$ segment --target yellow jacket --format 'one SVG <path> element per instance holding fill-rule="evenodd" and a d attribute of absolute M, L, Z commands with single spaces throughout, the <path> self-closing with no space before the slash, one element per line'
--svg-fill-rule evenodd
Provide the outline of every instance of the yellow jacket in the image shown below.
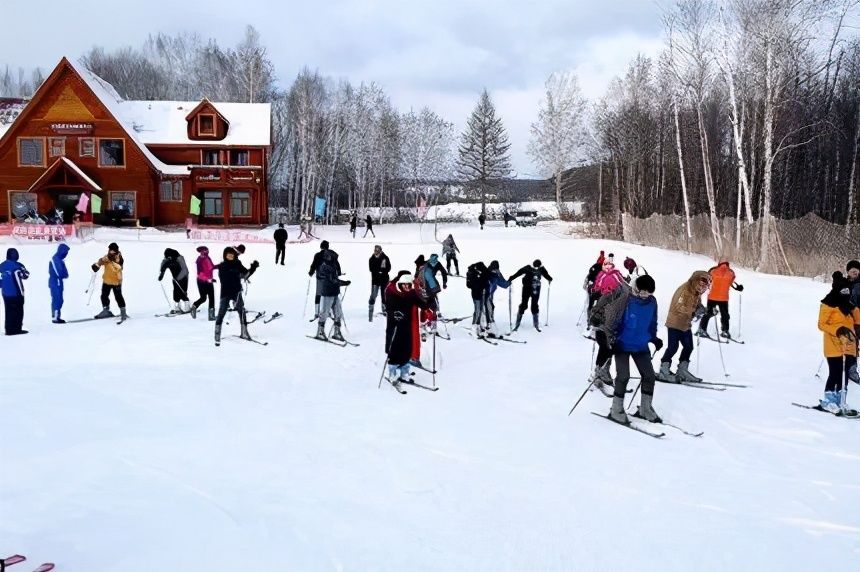
<path fill-rule="evenodd" d="M 854 333 L 856 325 L 860 325 L 860 309 L 855 307 L 850 314 L 846 316 L 838 308 L 829 306 L 821 303 L 817 328 L 823 332 L 823 348 L 825 357 L 840 357 L 844 355 L 857 356 L 857 343 L 846 338 L 838 338 L 835 331 L 844 326 Z"/>
<path fill-rule="evenodd" d="M 118 253 L 113 261 L 108 254 L 97 261 L 96 266 L 104 266 L 103 282 L 108 285 L 115 286 L 121 285 L 122 281 L 122 269 L 123 259 L 121 254 Z"/>

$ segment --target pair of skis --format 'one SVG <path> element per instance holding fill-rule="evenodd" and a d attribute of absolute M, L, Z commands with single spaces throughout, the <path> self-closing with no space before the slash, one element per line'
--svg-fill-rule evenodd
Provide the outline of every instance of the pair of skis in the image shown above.
<path fill-rule="evenodd" d="M 742 384 L 737 384 L 722 382 L 718 382 L 698 381 L 700 382 L 678 380 L 676 381 L 669 381 L 658 377 L 656 380 L 658 382 L 677 385 L 683 385 L 689 387 L 719 391 L 724 391 L 728 388 L 746 388 L 749 386 Z"/>
<path fill-rule="evenodd" d="M 710 335 L 706 333 L 704 334 L 695 334 L 699 339 L 703 339 L 708 340 L 724 345 L 729 345 L 730 343 L 745 344 L 745 341 L 736 339 L 731 337 L 720 336 L 720 338 L 715 338 Z"/>
<path fill-rule="evenodd" d="M 638 424 L 632 422 L 622 423 L 614 419 L 610 416 L 595 412 L 591 412 L 592 414 L 605 419 L 621 426 L 654 438 L 661 438 L 665 436 L 666 432 L 658 432 L 652 431 Z M 699 437 L 703 436 L 704 432 L 690 432 L 676 425 L 661 421 L 659 422 L 648 422 L 657 425 L 661 425 L 673 428 L 688 436 L 695 437 Z M 648 421 L 641 416 L 637 413 L 629 416 Z"/>
<path fill-rule="evenodd" d="M 855 410 L 850 410 L 847 412 L 841 411 L 835 414 L 825 409 L 819 404 L 814 406 L 801 404 L 800 403 L 792 402 L 792 405 L 800 408 L 814 410 L 830 414 L 834 416 L 849 419 L 855 419 L 860 418 L 860 413 Z"/>
<path fill-rule="evenodd" d="M 4 572 L 10 566 L 26 561 L 26 557 L 22 555 L 14 555 L 0 560 L 0 572 Z M 52 563 L 43 563 L 32 572 L 48 572 L 54 569 L 55 565 Z"/>

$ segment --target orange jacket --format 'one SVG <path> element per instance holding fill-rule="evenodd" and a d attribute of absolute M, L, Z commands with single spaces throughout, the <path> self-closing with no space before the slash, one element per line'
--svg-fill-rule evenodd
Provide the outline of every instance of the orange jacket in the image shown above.
<path fill-rule="evenodd" d="M 857 356 L 857 346 L 856 342 L 837 337 L 836 330 L 843 326 L 854 332 L 856 325 L 860 325 L 860 309 L 854 308 L 850 314 L 846 316 L 837 308 L 821 303 L 817 328 L 823 332 L 823 348 L 825 357 L 840 357 L 844 355 Z"/>
<path fill-rule="evenodd" d="M 711 288 L 708 297 L 709 301 L 727 302 L 729 298 L 729 290 L 735 280 L 735 273 L 731 269 L 728 262 L 724 262 L 708 270 L 711 277 Z"/>

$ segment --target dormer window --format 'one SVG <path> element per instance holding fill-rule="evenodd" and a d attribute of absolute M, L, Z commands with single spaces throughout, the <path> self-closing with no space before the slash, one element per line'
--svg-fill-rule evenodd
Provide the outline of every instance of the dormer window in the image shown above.
<path fill-rule="evenodd" d="M 215 119 L 215 114 L 200 114 L 198 117 L 198 136 L 205 137 L 203 136 L 212 137 L 216 136 Z"/>

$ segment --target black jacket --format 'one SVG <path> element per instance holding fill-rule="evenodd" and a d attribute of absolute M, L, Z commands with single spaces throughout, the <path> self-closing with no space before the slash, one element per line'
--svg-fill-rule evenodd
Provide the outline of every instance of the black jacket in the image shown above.
<path fill-rule="evenodd" d="M 319 294 L 326 297 L 339 295 L 341 285 L 349 284 L 349 282 L 340 280 L 341 271 L 338 259 L 338 254 L 331 250 L 322 250 L 318 267 L 317 265 L 316 271 L 319 287 Z"/>
<path fill-rule="evenodd" d="M 223 298 L 235 299 L 242 290 L 242 281 L 249 278 L 256 270 L 257 266 L 253 263 L 250 269 L 244 267 L 240 260 L 237 258 L 231 261 L 229 260 L 224 260 L 216 266 L 221 284 L 220 297 Z"/>
<path fill-rule="evenodd" d="M 274 231 L 274 237 L 273 235 L 274 240 L 277 245 L 282 246 L 287 242 L 288 238 L 288 231 L 284 228 L 279 228 Z"/>
<path fill-rule="evenodd" d="M 391 269 L 391 265 L 389 257 L 383 252 L 379 257 L 372 255 L 369 260 L 369 269 L 372 279 L 372 285 L 377 286 L 385 286 L 389 281 L 389 273 Z"/>
<path fill-rule="evenodd" d="M 159 280 L 162 280 L 166 270 L 170 270 L 171 274 L 175 280 L 180 281 L 188 278 L 188 269 L 184 259 L 175 249 L 166 249 L 167 256 L 163 259 L 160 268 Z"/>
<path fill-rule="evenodd" d="M 478 262 L 469 266 L 467 273 L 467 280 L 472 272 L 474 278 L 469 286 L 473 300 L 481 300 L 484 296 L 485 291 L 488 289 L 490 276 L 490 271 L 483 262 Z"/>
<path fill-rule="evenodd" d="M 328 249 L 318 251 L 314 256 L 312 263 L 309 270 L 309 275 L 313 275 L 322 263 L 324 253 L 328 252 L 332 252 L 334 255 L 336 268 L 338 275 L 342 274 L 341 267 L 340 269 L 337 253 Z"/>
<path fill-rule="evenodd" d="M 536 292 L 540 290 L 541 283 L 540 282 L 542 276 L 551 282 L 552 278 L 543 266 L 536 268 L 530 265 L 528 265 L 523 267 L 508 279 L 512 282 L 519 276 L 523 276 L 522 284 L 523 290 L 531 289 L 532 292 Z"/>
<path fill-rule="evenodd" d="M 365 221 L 367 229 L 372 229 L 373 225 L 373 221 L 370 215 L 367 215 Z"/>
<path fill-rule="evenodd" d="M 586 278 L 587 283 L 592 284 L 595 282 L 597 276 L 602 269 L 602 263 L 596 263 L 590 267 L 588 272 Z"/>

